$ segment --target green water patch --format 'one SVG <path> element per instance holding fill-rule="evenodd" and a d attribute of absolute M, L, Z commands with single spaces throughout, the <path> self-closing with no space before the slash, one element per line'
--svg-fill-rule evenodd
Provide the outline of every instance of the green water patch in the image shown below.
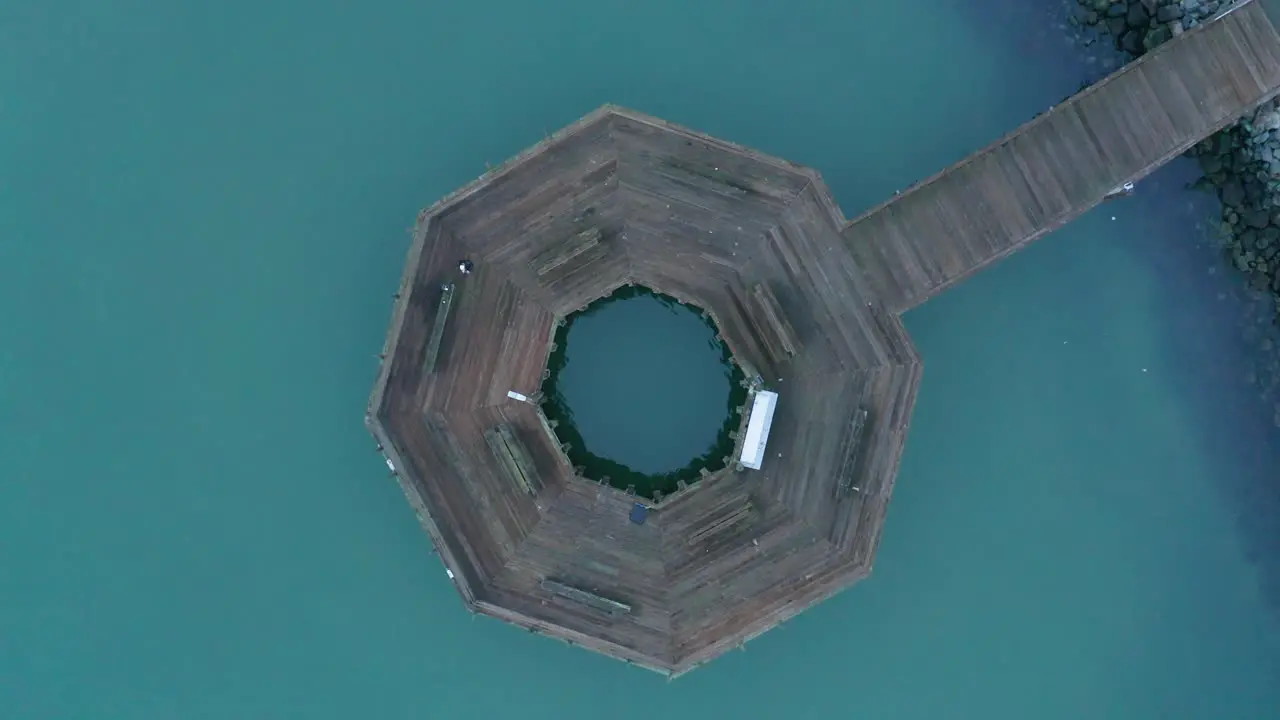
<path fill-rule="evenodd" d="M 699 309 L 638 285 L 622 288 L 569 316 L 557 332 L 542 391 L 544 413 L 555 422 L 559 441 L 569 444 L 568 458 L 589 479 L 606 482 L 619 489 L 633 488 L 639 496 L 655 500 L 675 491 L 681 481 L 691 484 L 705 471 L 714 472 L 723 468 L 735 445 L 731 435 L 738 427 L 739 417 L 734 410 L 745 403 L 747 395 L 743 374 L 710 317 Z"/>

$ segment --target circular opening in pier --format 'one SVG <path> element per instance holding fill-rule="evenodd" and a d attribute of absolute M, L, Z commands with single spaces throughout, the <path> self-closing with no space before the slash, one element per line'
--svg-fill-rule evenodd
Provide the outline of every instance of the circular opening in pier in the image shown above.
<path fill-rule="evenodd" d="M 568 444 L 568 459 L 589 479 L 606 482 L 619 489 L 633 488 L 640 497 L 657 500 L 676 491 L 681 481 L 693 485 L 705 470 L 712 473 L 723 468 L 735 445 L 731 436 L 740 419 L 733 409 L 743 405 L 747 396 L 742 373 L 709 317 L 699 309 L 643 287 L 624 287 L 569 316 L 557 332 L 544 387 L 543 411 L 555 424 L 559 441 Z"/>

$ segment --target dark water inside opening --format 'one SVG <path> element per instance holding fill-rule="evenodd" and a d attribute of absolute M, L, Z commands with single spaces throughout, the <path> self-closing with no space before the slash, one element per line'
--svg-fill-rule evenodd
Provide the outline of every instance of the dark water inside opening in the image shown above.
<path fill-rule="evenodd" d="M 633 485 L 638 495 L 652 499 L 676 490 L 678 481 L 694 482 L 703 468 L 713 472 L 723 467 L 734 446 L 729 434 L 737 428 L 738 416 L 732 411 L 746 400 L 743 377 L 712 321 L 699 309 L 643 287 L 624 287 L 570 316 L 556 334 L 556 349 L 549 361 L 550 376 L 544 384 L 544 412 L 558 424 L 556 431 L 561 441 L 569 444 L 568 459 L 592 480 L 604 480 L 621 490 Z"/>

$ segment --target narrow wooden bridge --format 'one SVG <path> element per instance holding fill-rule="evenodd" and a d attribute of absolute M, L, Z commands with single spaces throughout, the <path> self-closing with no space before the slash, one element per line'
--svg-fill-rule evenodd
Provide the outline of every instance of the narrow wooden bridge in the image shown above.
<path fill-rule="evenodd" d="M 1243 0 L 1215 19 L 1177 37 L 1014 131 L 1003 139 L 856 218 L 842 230 L 867 281 L 891 311 L 904 312 L 1099 204 L 1110 192 L 1151 172 L 1280 92 L 1280 0 Z"/>

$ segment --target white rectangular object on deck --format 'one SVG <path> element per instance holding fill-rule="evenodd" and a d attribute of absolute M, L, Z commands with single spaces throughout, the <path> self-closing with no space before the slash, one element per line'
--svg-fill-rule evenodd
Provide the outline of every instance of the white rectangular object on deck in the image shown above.
<path fill-rule="evenodd" d="M 508 391 L 507 396 L 510 398 L 523 402 L 528 402 L 529 398 L 522 394 L 515 391 Z"/>
<path fill-rule="evenodd" d="M 739 461 L 744 467 L 759 470 L 763 460 L 774 413 L 778 397 L 777 393 L 770 391 L 761 391 L 755 394 Z"/>

